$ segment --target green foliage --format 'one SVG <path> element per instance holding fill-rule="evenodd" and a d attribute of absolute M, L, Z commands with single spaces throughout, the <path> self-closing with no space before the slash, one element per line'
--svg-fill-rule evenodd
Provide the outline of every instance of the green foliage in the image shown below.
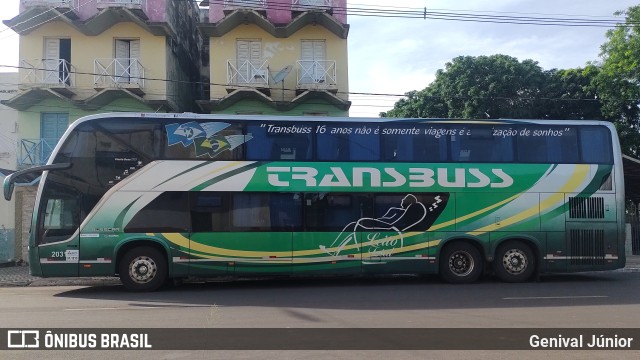
<path fill-rule="evenodd" d="M 444 70 L 438 70 L 435 80 L 425 90 L 408 92 L 406 98 L 397 102 L 392 110 L 380 115 L 384 117 L 431 117 L 454 118 L 555 118 L 572 119 L 601 118 L 600 103 L 596 98 L 596 93 L 591 83 L 599 71 L 594 65 L 583 69 L 557 70 L 544 71 L 535 61 L 527 60 L 521 62 L 514 58 L 504 55 L 474 57 L 468 56 L 458 57 L 447 63 Z"/>
<path fill-rule="evenodd" d="M 601 47 L 602 66 L 600 74 L 594 81 L 603 102 L 603 113 L 604 117 L 615 122 L 622 144 L 623 152 L 632 156 L 640 156 L 640 113 L 639 109 L 640 101 L 640 29 L 637 25 L 640 21 L 640 6 L 635 6 L 625 10 L 626 19 L 625 23 L 607 32 L 607 41 Z"/>
<path fill-rule="evenodd" d="M 533 60 L 520 61 L 507 55 L 477 56 L 458 56 L 437 71 L 435 80 L 422 90 L 409 92 L 389 111 L 381 113 L 382 117 L 484 118 L 587 119 L 600 119 L 613 122 L 618 130 L 623 152 L 632 156 L 640 156 L 640 25 L 640 5 L 631 7 L 622 13 L 626 18 L 625 23 L 607 32 L 607 40 L 601 47 L 602 63 L 588 63 L 584 68 L 561 70 L 544 70 Z"/>

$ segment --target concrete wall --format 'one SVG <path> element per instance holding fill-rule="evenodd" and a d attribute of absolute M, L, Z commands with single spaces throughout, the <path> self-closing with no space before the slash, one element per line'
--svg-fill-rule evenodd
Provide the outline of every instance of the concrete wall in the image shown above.
<path fill-rule="evenodd" d="M 16 200 L 15 214 L 16 222 L 16 237 L 14 249 L 14 259 L 27 262 L 29 258 L 28 254 L 29 236 L 31 225 L 32 216 L 37 188 L 36 186 L 31 186 L 27 187 L 15 187 L 14 197 Z"/>
<path fill-rule="evenodd" d="M 16 169 L 16 160 L 15 153 L 17 141 L 17 130 L 18 112 L 15 110 L 0 104 L 0 168 L 14 170 Z M 14 96 L 18 93 L 18 85 L 19 79 L 17 71 L 8 73 L 0 73 L 0 100 L 6 100 Z"/>
<path fill-rule="evenodd" d="M 0 168 L 7 170 L 16 170 L 17 125 L 18 117 L 17 111 L 0 104 Z M 15 239 L 15 200 L 7 202 L 2 197 L 0 200 L 0 263 L 16 258 L 14 249 Z M 9 73 L 0 73 L 0 100 L 4 100 L 8 99 L 16 94 L 18 90 L 18 73 L 13 72 Z M 0 175 L 0 181 L 5 179 Z"/>
<path fill-rule="evenodd" d="M 31 106 L 28 111 L 19 112 L 18 116 L 19 122 L 19 131 L 18 133 L 19 139 L 35 139 L 41 137 L 40 128 L 41 113 L 46 112 L 69 113 L 69 124 L 81 117 L 94 114 L 97 111 L 87 111 L 79 109 L 68 102 L 52 99 L 47 99 Z M 100 112 L 116 112 L 120 111 L 143 112 L 152 112 L 156 110 L 133 99 L 119 99 L 100 109 Z"/>

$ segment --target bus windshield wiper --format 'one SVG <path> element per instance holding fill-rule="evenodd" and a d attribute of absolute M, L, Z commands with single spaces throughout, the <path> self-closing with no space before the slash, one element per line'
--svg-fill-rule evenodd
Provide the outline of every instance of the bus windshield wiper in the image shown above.
<path fill-rule="evenodd" d="M 4 197 L 7 201 L 11 200 L 14 187 L 16 180 L 25 175 L 37 172 L 41 172 L 51 170 L 56 170 L 67 169 L 71 167 L 71 163 L 57 163 L 59 164 L 54 164 L 39 166 L 17 171 L 5 177 L 3 185 Z"/>

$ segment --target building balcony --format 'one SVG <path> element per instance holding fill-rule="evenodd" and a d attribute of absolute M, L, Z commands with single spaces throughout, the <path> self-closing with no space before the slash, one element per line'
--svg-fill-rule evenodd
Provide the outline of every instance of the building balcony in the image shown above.
<path fill-rule="evenodd" d="M 52 22 L 62 21 L 76 30 L 86 35 L 92 36 L 99 35 L 119 22 L 133 22 L 155 35 L 159 36 L 174 35 L 172 30 L 167 28 L 165 20 L 151 21 L 149 15 L 149 9 L 160 5 L 148 0 L 21 0 L 21 12 L 15 17 L 9 20 L 3 20 L 4 24 L 20 35 L 26 35 L 43 25 Z M 158 12 L 153 12 L 158 19 Z"/>
<path fill-rule="evenodd" d="M 292 0 L 292 11 L 306 11 L 320 9 L 328 9 L 332 7 L 332 0 Z"/>
<path fill-rule="evenodd" d="M 320 90 L 337 91 L 336 66 L 336 60 L 330 60 L 321 61 L 317 60 L 299 60 L 296 62 L 297 74 L 297 89 L 302 90 Z"/>
<path fill-rule="evenodd" d="M 38 59 L 34 60 L 21 60 L 21 84 L 27 88 L 42 87 L 51 89 L 68 97 L 73 94 L 71 88 L 76 86 L 75 78 L 76 74 L 76 69 L 71 63 L 64 59 Z"/>
<path fill-rule="evenodd" d="M 201 34 L 205 37 L 221 37 L 240 26 L 254 24 L 274 37 L 279 38 L 287 38 L 309 25 L 315 25 L 323 27 L 344 40 L 348 37 L 349 25 L 344 22 L 346 19 L 344 13 L 336 15 L 332 7 L 324 4 L 332 4 L 339 0 L 306 2 L 302 0 L 291 0 L 294 4 L 290 5 L 286 4 L 276 5 L 270 2 L 264 12 L 255 3 L 263 4 L 263 0 L 254 0 L 252 1 L 241 1 L 245 5 L 222 9 L 223 5 L 211 6 L 208 10 L 208 18 L 198 25 Z M 240 3 L 236 0 L 236 6 Z"/>
<path fill-rule="evenodd" d="M 21 0 L 21 12 L 12 19 L 3 21 L 3 23 L 17 33 L 23 35 L 29 33 L 43 24 L 53 21 L 63 21 L 72 22 L 79 19 L 79 15 L 78 11 L 79 5 L 79 0 Z"/>
<path fill-rule="evenodd" d="M 248 60 L 244 61 L 232 60 L 227 60 L 227 85 L 242 87 L 268 88 L 269 84 L 269 74 L 267 61 L 260 63 L 252 62 Z"/>
<path fill-rule="evenodd" d="M 96 0 L 96 5 L 98 9 L 114 8 L 115 7 L 120 8 L 135 9 L 139 9 L 146 10 L 147 0 Z"/>
<path fill-rule="evenodd" d="M 266 0 L 224 0 L 223 11 L 232 11 L 238 9 L 266 10 Z"/>
<path fill-rule="evenodd" d="M 19 146 L 17 156 L 17 164 L 19 168 L 22 167 L 45 165 L 47 161 L 58 141 L 58 139 L 52 138 L 41 138 L 37 139 L 19 139 Z"/>
<path fill-rule="evenodd" d="M 41 7 L 55 8 L 57 9 L 74 10 L 78 8 L 79 0 L 21 0 L 21 4 L 24 8 Z"/>
<path fill-rule="evenodd" d="M 122 89 L 126 89 L 139 96 L 144 96 L 144 79 L 145 69 L 137 58 L 110 58 L 106 59 L 94 59 L 94 86 L 96 90 L 111 89 L 117 88 Z"/>

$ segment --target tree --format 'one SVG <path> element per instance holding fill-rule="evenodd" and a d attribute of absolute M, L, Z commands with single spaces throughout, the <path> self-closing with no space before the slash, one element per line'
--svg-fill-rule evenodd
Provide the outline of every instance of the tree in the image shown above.
<path fill-rule="evenodd" d="M 468 56 L 458 57 L 447 63 L 444 70 L 438 70 L 435 81 L 421 92 L 412 92 L 407 94 L 408 98 L 400 101 L 395 108 L 381 116 L 407 116 L 430 117 L 466 118 L 488 118 L 513 117 L 514 112 L 525 114 L 532 110 L 531 99 L 537 96 L 544 81 L 545 74 L 535 61 L 527 60 L 520 62 L 515 58 L 504 55 L 493 55 L 476 57 Z"/>
<path fill-rule="evenodd" d="M 548 71 L 549 77 L 538 102 L 538 113 L 536 118 L 559 119 L 574 119 L 579 120 L 583 119 L 602 120 L 602 105 L 594 82 L 600 73 L 600 68 L 592 63 L 583 68 L 560 70 L 552 70 Z"/>
<path fill-rule="evenodd" d="M 397 102 L 392 110 L 381 114 L 382 117 L 427 117 L 450 118 L 554 118 L 572 119 L 601 118 L 601 105 L 598 99 L 593 80 L 600 71 L 592 64 L 584 69 L 554 70 L 544 71 L 535 61 L 529 60 L 519 61 L 512 57 L 504 55 L 474 57 L 468 56 L 454 58 L 451 62 L 447 63 L 444 70 L 438 70 L 435 81 L 421 91 L 412 91 L 406 94 L 406 98 Z"/>
<path fill-rule="evenodd" d="M 640 6 L 634 6 L 619 14 L 625 14 L 626 18 L 625 23 L 606 33 L 607 41 L 601 46 L 602 69 L 594 82 L 602 99 L 604 116 L 616 124 L 621 141 L 623 152 L 629 155 L 636 156 L 640 155 L 640 112 L 639 108 L 640 102 L 640 26 Z"/>

